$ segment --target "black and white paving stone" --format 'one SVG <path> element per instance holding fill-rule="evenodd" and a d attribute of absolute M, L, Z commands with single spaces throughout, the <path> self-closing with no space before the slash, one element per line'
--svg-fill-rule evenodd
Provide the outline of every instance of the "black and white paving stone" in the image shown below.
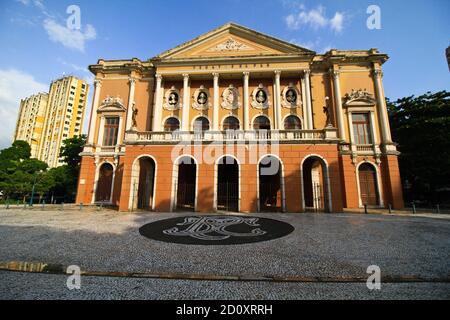
<path fill-rule="evenodd" d="M 447 279 L 450 275 L 450 220 L 418 217 L 347 214 L 278 214 L 262 213 L 244 216 L 271 219 L 293 226 L 293 231 L 281 237 L 265 241 L 235 245 L 192 245 L 153 240 L 141 235 L 140 228 L 153 222 L 174 218 L 183 219 L 188 215 L 179 213 L 148 213 L 130 214 L 104 210 L 100 212 L 0 210 L 0 262 L 15 261 L 28 261 L 80 266 L 82 270 L 166 273 L 267 276 L 302 276 L 357 277 L 366 276 L 367 266 L 378 265 L 383 276 L 410 276 Z M 362 283 L 290 283 L 199 281 L 86 277 L 82 298 L 116 298 L 122 295 L 127 298 L 141 297 L 156 298 L 228 298 L 302 298 L 313 297 L 336 298 L 375 298 L 379 297 L 398 298 L 450 298 L 450 283 L 386 283 L 377 297 Z M 15 298 L 19 297 L 38 298 L 54 297 L 57 292 L 68 299 L 77 295 L 65 287 L 65 276 L 8 272 L 1 271 L 0 276 L 0 298 Z M 118 283 L 125 289 L 110 289 Z M 22 291 L 25 287 L 29 289 L 28 293 Z M 157 287 L 162 290 L 150 290 Z"/>

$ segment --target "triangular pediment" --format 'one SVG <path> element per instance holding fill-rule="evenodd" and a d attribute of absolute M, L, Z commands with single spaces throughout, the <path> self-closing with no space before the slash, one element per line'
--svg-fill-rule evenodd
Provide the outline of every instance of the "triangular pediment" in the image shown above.
<path fill-rule="evenodd" d="M 316 54 L 309 50 L 255 31 L 232 23 L 230 23 L 221 27 L 163 53 L 155 57 L 162 60 L 194 59 L 201 58 L 228 57 L 265 56 L 308 55 Z"/>

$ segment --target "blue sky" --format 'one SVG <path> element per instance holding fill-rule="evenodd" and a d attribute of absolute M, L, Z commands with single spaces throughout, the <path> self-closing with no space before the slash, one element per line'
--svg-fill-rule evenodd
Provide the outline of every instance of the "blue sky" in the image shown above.
<path fill-rule="evenodd" d="M 391 57 L 384 67 L 384 81 L 386 96 L 392 99 L 428 91 L 449 90 L 450 74 L 445 57 L 445 48 L 450 45 L 450 0 L 422 1 L 366 1 L 362 0 L 344 1 L 236 0 L 147 1 L 129 0 L 56 1 L 46 0 L 0 0 L 0 6 L 0 85 L 0 117 L 8 122 L 0 130 L 0 149 L 10 144 L 14 130 L 20 98 L 42 90 L 47 90 L 51 80 L 66 74 L 73 74 L 92 82 L 93 77 L 87 70 L 87 66 L 96 62 L 98 58 L 112 59 L 136 57 L 146 59 L 230 21 L 297 44 L 321 53 L 331 48 L 346 49 L 367 49 L 376 47 Z M 369 30 L 366 25 L 367 7 L 373 3 L 381 8 L 381 30 Z M 66 10 L 69 5 L 79 5 L 81 12 L 81 30 L 69 30 L 66 26 L 67 15 Z"/>

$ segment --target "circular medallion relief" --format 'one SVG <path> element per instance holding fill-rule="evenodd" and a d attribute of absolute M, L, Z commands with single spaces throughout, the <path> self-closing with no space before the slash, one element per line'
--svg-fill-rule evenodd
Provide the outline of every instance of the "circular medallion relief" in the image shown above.
<path fill-rule="evenodd" d="M 282 98 L 281 105 L 286 108 L 294 108 L 298 107 L 302 105 L 302 103 L 299 98 L 299 92 L 298 90 L 293 83 L 291 83 L 283 89 L 282 94 Z"/>
<path fill-rule="evenodd" d="M 176 92 L 172 92 L 169 94 L 168 103 L 168 104 L 172 106 L 176 106 L 178 104 L 179 98 L 177 93 Z"/>
<path fill-rule="evenodd" d="M 286 101 L 292 104 L 295 104 L 297 100 L 297 94 L 295 90 L 291 89 L 288 89 L 286 93 Z"/>
<path fill-rule="evenodd" d="M 253 91 L 252 96 L 252 101 L 251 103 L 252 107 L 259 109 L 265 109 L 269 108 L 270 104 L 269 103 L 269 94 L 267 88 L 264 87 L 263 84 L 259 84 Z"/>
<path fill-rule="evenodd" d="M 180 108 L 180 95 L 178 90 L 173 86 L 165 93 L 164 105 L 163 103 L 163 108 L 167 110 L 176 110 Z"/>
<path fill-rule="evenodd" d="M 202 91 L 203 92 L 200 92 L 197 98 L 197 103 L 201 105 L 203 105 L 207 103 L 208 99 L 208 97 L 206 93 Z"/>
<path fill-rule="evenodd" d="M 256 94 L 256 101 L 261 104 L 264 104 L 267 100 L 267 96 L 264 90 L 260 89 L 262 90 L 258 90 Z"/>
<path fill-rule="evenodd" d="M 182 244 L 199 245 L 230 245 L 261 242 L 275 239 L 283 237 L 294 231 L 294 227 L 288 223 L 272 219 L 247 216 L 212 215 L 210 216 L 187 216 L 161 220 L 150 223 L 143 226 L 139 229 L 140 234 L 150 239 L 166 242 Z"/>

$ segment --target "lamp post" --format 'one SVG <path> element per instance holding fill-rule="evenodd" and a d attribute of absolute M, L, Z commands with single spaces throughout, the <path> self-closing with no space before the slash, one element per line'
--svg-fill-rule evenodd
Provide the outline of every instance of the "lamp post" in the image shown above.
<path fill-rule="evenodd" d="M 29 206 L 32 207 L 33 205 L 33 201 L 35 190 L 35 186 L 37 182 L 37 178 L 38 174 L 42 173 L 43 171 L 44 170 L 40 170 L 40 171 L 36 173 L 34 177 L 34 181 L 32 189 L 32 193 L 31 195 L 30 202 Z"/>

